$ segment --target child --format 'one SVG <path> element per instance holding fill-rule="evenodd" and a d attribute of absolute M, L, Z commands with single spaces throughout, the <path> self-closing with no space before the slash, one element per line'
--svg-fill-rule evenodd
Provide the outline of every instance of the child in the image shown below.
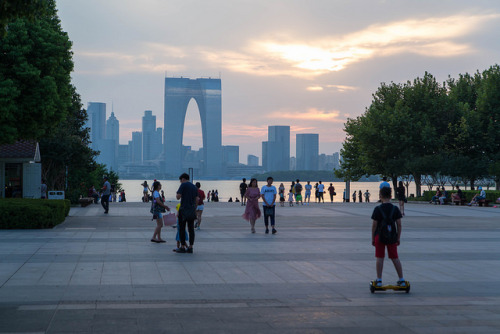
<path fill-rule="evenodd" d="M 291 207 L 292 205 L 293 207 L 294 195 L 291 190 L 288 195 L 289 206 Z"/>
<path fill-rule="evenodd" d="M 284 192 L 280 192 L 280 206 L 283 207 L 284 207 L 285 201 L 285 197 Z"/>
<path fill-rule="evenodd" d="M 378 286 L 382 286 L 382 274 L 385 255 L 385 249 L 387 246 L 388 256 L 392 261 L 399 277 L 397 284 L 399 286 L 405 287 L 406 283 L 403 277 L 403 272 L 401 263 L 398 257 L 397 248 L 400 244 L 401 228 L 401 221 L 402 215 L 398 208 L 394 206 L 390 203 L 391 197 L 391 188 L 385 187 L 380 189 L 379 195 L 382 204 L 374 208 L 371 218 L 372 218 L 372 245 L 375 246 L 376 266 L 377 275 L 376 284 Z M 380 241 L 380 229 L 385 216 L 389 218 L 390 221 L 396 222 L 397 234 L 397 240 L 395 243 L 385 244 Z"/>
<path fill-rule="evenodd" d="M 176 239 L 177 248 L 172 250 L 175 252 L 177 252 L 177 250 L 181 248 L 179 233 L 179 222 L 178 218 L 179 214 L 180 204 L 179 202 L 176 207 L 177 212 L 176 214 L 177 218 L 177 222 L 176 226 L 172 226 L 177 228 Z M 189 241 L 189 237 L 187 231 L 186 234 L 186 241 Z"/>

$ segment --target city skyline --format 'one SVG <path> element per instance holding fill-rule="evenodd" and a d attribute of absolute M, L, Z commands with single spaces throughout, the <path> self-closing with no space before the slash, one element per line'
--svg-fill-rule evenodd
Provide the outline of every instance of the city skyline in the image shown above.
<path fill-rule="evenodd" d="M 93 100 L 113 104 L 115 115 L 121 121 L 120 144 L 126 144 L 133 132 L 141 131 L 140 115 L 145 110 L 153 110 L 159 124 L 163 124 L 163 81 L 165 77 L 210 77 L 223 79 L 222 112 L 222 145 L 240 145 L 240 161 L 245 161 L 248 154 L 260 156 L 260 143 L 266 140 L 268 125 L 290 123 L 291 155 L 295 156 L 295 138 L 297 133 L 318 133 L 321 139 L 319 152 L 329 154 L 338 151 L 344 138 L 343 123 L 362 114 L 371 103 L 372 95 L 382 82 L 405 82 L 429 72 L 441 82 L 460 73 L 481 71 L 496 63 L 500 46 L 490 42 L 499 39 L 500 3 L 488 1 L 386 1 L 327 1 L 305 2 L 273 1 L 231 2 L 215 0 L 210 2 L 190 1 L 146 0 L 139 3 L 110 0 L 104 2 L 93 0 L 58 0 L 57 5 L 62 26 L 73 42 L 75 68 L 73 81 L 85 105 Z M 188 107 L 183 145 L 201 148 L 200 122 L 195 103 L 191 102 Z"/>

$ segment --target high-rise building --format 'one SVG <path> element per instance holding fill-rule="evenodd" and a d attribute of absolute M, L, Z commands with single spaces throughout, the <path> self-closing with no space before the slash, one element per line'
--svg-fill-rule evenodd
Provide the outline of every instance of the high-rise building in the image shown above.
<path fill-rule="evenodd" d="M 114 140 L 116 141 L 116 145 L 119 145 L 119 122 L 117 118 L 115 117 L 114 112 L 112 112 L 106 123 L 106 139 Z"/>
<path fill-rule="evenodd" d="M 142 146 L 143 148 L 142 141 L 142 132 L 132 132 L 132 143 L 131 141 L 132 147 L 130 161 L 136 164 L 141 164 L 143 160 L 142 157 Z"/>
<path fill-rule="evenodd" d="M 156 134 L 156 116 L 152 115 L 152 110 L 146 110 L 142 119 L 142 156 L 143 160 L 151 160 L 155 158 L 154 153 L 155 150 L 154 145 L 154 141 Z"/>
<path fill-rule="evenodd" d="M 222 176 L 222 116 L 221 83 L 221 79 L 203 78 L 194 79 L 184 78 L 165 78 L 164 113 L 164 122 L 165 172 L 175 176 L 184 171 L 182 157 L 182 143 L 184 122 L 188 105 L 191 99 L 195 100 L 197 105 L 202 125 L 203 151 L 203 175 L 211 178 Z"/>
<path fill-rule="evenodd" d="M 226 165 L 238 165 L 239 163 L 239 146 L 228 145 L 224 145 L 226 146 L 223 146 L 223 160 Z"/>
<path fill-rule="evenodd" d="M 259 158 L 257 156 L 253 155 L 248 155 L 247 158 L 247 165 L 250 166 L 259 166 Z"/>
<path fill-rule="evenodd" d="M 340 167 L 339 152 L 336 152 L 331 155 L 329 155 L 323 154 L 319 155 L 319 170 L 326 170 L 330 171 L 332 170 L 339 169 Z"/>
<path fill-rule="evenodd" d="M 290 126 L 268 126 L 268 141 L 262 143 L 262 156 L 263 168 L 268 171 L 286 171 L 290 169 Z"/>
<path fill-rule="evenodd" d="M 97 149 L 98 141 L 106 139 L 106 104 L 99 102 L 89 102 L 87 106 L 87 113 L 89 118 L 87 123 L 90 130 L 91 149 Z"/>
<path fill-rule="evenodd" d="M 296 134 L 296 170 L 318 170 L 319 140 L 319 134 Z"/>

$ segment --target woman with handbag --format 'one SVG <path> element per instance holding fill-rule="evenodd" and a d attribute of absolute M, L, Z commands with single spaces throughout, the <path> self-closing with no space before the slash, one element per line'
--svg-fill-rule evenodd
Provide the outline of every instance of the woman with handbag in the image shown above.
<path fill-rule="evenodd" d="M 257 181 L 255 178 L 252 178 L 248 187 L 245 193 L 245 197 L 247 198 L 247 204 L 245 208 L 245 211 L 242 217 L 246 220 L 250 222 L 251 226 L 251 233 L 255 233 L 255 223 L 257 219 L 261 217 L 261 212 L 259 206 L 258 201 L 261 196 Z"/>
<path fill-rule="evenodd" d="M 165 243 L 166 241 L 161 238 L 161 231 L 163 224 L 163 218 L 162 213 L 166 212 L 171 210 L 167 205 L 165 205 L 160 194 L 161 184 L 158 180 L 153 183 L 153 197 L 152 208 L 151 210 L 153 214 L 153 220 L 156 220 L 157 225 L 154 231 L 153 238 L 152 236 L 151 242 L 160 243 Z"/>

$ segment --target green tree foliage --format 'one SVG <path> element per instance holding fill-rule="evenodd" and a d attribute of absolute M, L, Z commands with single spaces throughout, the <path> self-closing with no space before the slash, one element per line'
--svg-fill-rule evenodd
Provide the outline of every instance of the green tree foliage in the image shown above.
<path fill-rule="evenodd" d="M 355 119 L 348 119 L 345 125 L 346 138 L 341 152 L 342 160 L 341 170 L 336 172 L 337 176 L 355 180 L 365 174 L 381 174 L 391 177 L 395 185 L 397 179 L 413 177 L 417 187 L 417 196 L 421 195 L 422 176 L 438 180 L 445 175 L 470 181 L 472 186 L 475 180 L 491 175 L 496 177 L 498 188 L 500 133 L 500 67 L 496 65 L 481 73 L 460 75 L 457 80 L 450 78 L 447 83 L 439 84 L 431 74 L 427 73 L 423 76 L 403 85 L 392 83 L 388 85 L 383 83 L 374 94 L 372 102 L 363 115 Z"/>
<path fill-rule="evenodd" d="M 45 13 L 46 9 L 46 0 L 2 0 L 0 3 L 0 38 L 6 35 L 8 31 L 7 27 L 8 23 L 13 21 L 19 18 L 26 18 L 32 20 L 38 15 Z"/>
<path fill-rule="evenodd" d="M 19 18 L 8 22 L 8 33 L 0 39 L 0 144 L 11 143 L 21 139 L 31 139 L 38 140 L 48 134 L 65 118 L 66 114 L 72 103 L 72 94 L 70 82 L 70 74 L 73 69 L 71 43 L 67 35 L 62 29 L 53 0 L 43 0 L 44 11 L 32 15 L 35 19 Z M 8 6 L 7 12 L 2 12 L 2 19 L 17 17 L 15 3 L 24 3 L 25 1 L 7 1 L 7 3 L 2 2 L 2 7 Z M 31 7 L 38 8 L 39 1 L 26 1 L 28 5 L 26 10 L 31 13 Z"/>

